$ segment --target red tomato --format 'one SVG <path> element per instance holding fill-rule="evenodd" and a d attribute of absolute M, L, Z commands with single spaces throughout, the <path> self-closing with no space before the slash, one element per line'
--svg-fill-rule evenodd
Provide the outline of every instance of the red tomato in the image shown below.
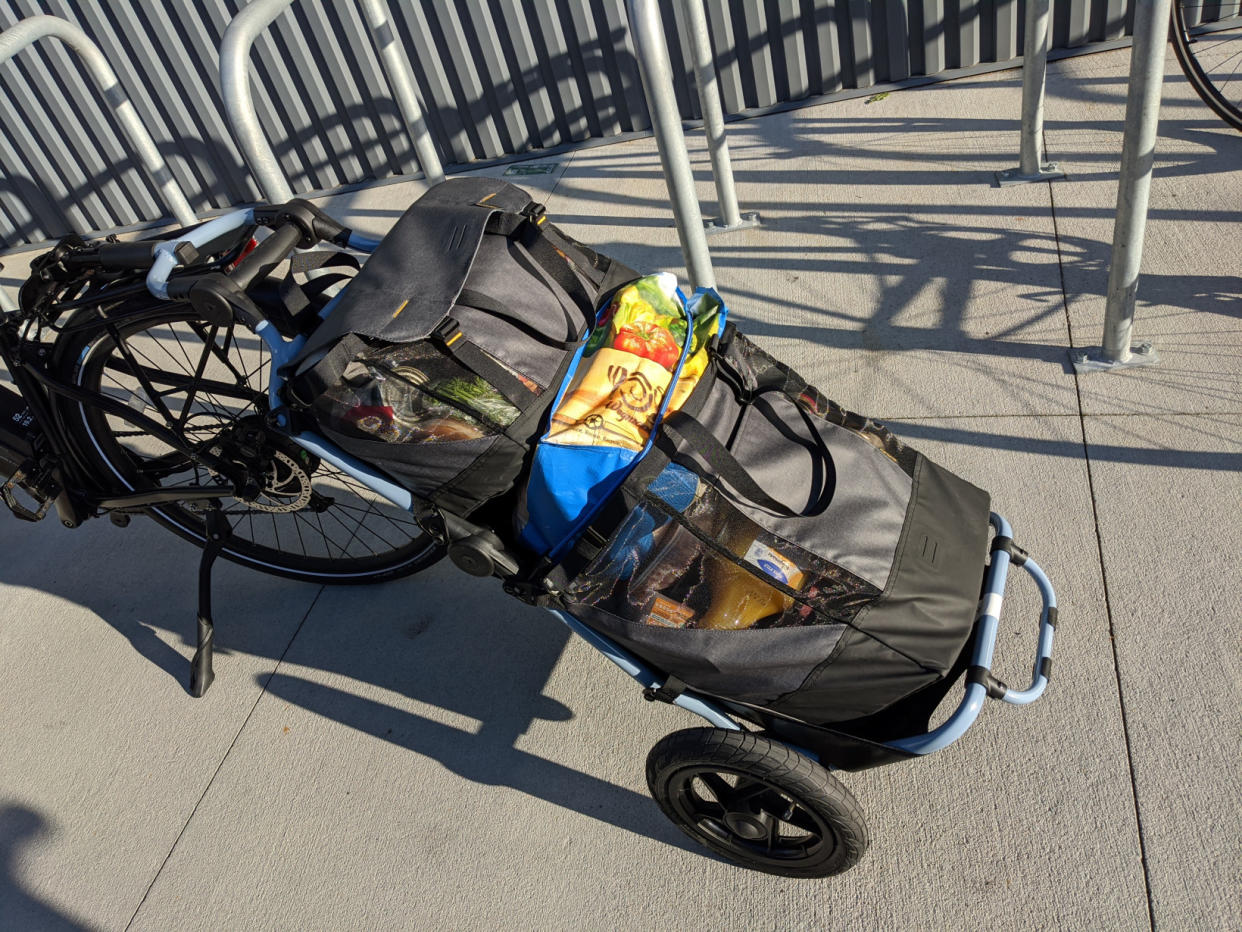
<path fill-rule="evenodd" d="M 681 354 L 681 349 L 672 335 L 668 330 L 650 321 L 635 321 L 620 327 L 612 348 L 630 353 L 656 362 L 670 371 L 674 370 Z"/>

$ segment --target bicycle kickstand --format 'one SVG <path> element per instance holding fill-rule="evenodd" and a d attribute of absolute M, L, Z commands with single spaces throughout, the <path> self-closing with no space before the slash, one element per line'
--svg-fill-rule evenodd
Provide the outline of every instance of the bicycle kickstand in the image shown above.
<path fill-rule="evenodd" d="M 214 632 L 211 608 L 211 571 L 216 558 L 232 534 L 228 520 L 217 505 L 205 514 L 206 536 L 199 568 L 197 635 L 197 648 L 192 659 L 189 690 L 192 697 L 201 698 L 215 678 L 212 667 Z"/>

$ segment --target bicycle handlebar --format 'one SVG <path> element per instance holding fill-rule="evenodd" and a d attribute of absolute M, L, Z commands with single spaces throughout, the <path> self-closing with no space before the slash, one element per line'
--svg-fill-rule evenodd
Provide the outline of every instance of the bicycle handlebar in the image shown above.
<path fill-rule="evenodd" d="M 178 267 L 195 261 L 207 245 L 254 224 L 265 226 L 273 230 L 226 278 L 240 289 L 244 289 L 267 273 L 295 248 L 310 248 L 322 241 L 359 246 L 365 243 L 350 230 L 304 199 L 295 199 L 285 204 L 244 209 L 220 216 L 190 231 L 176 240 L 154 244 L 146 281 L 148 289 L 154 296 L 164 300 L 187 297 L 197 281 L 218 283 L 223 276 L 217 273 L 181 279 L 170 285 L 170 276 Z M 132 255 L 137 259 L 138 251 L 133 250 Z M 146 267 L 145 263 L 133 267 Z"/>

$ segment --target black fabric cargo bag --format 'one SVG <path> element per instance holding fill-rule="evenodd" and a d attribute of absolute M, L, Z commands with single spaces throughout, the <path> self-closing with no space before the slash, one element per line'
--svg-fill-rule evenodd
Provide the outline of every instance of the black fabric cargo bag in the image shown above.
<path fill-rule="evenodd" d="M 883 426 L 844 410 L 730 327 L 714 349 L 708 371 L 681 412 L 667 418 L 656 446 L 580 538 L 575 551 L 548 574 L 561 607 L 693 689 L 816 725 L 860 719 L 953 675 L 973 628 L 987 550 L 989 496 L 906 446 Z"/>
<path fill-rule="evenodd" d="M 542 421 L 574 351 L 588 331 L 599 302 L 619 284 L 637 277 L 633 271 L 573 241 L 544 220 L 543 208 L 517 187 L 491 178 L 457 178 L 430 188 L 393 226 L 299 355 L 286 395 L 291 405 L 302 409 L 325 436 L 357 458 L 380 469 L 420 497 L 464 516 L 483 502 L 511 488 L 540 433 Z"/>

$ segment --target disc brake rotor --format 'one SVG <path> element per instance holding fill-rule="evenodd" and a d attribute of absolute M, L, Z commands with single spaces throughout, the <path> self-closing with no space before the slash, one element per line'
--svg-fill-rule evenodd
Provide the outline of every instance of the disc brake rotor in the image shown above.
<path fill-rule="evenodd" d="M 259 496 L 247 503 L 251 508 L 271 513 L 288 513 L 304 509 L 311 500 L 312 486 L 310 475 L 289 456 L 277 450 L 268 449 L 265 454 L 270 457 L 264 488 Z"/>

